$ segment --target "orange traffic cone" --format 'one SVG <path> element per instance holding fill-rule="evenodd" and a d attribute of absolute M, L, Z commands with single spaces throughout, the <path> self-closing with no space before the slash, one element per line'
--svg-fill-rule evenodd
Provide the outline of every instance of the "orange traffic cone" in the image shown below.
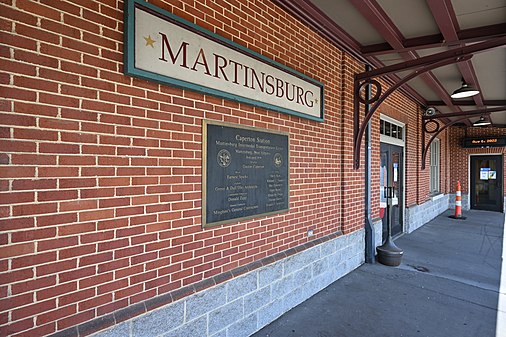
<path fill-rule="evenodd" d="M 451 215 L 450 218 L 458 219 L 462 219 L 463 220 L 467 218 L 465 217 L 463 217 L 462 214 L 462 207 L 461 192 L 461 188 L 460 181 L 458 181 L 457 186 L 455 204 L 455 213 L 452 217 Z"/>

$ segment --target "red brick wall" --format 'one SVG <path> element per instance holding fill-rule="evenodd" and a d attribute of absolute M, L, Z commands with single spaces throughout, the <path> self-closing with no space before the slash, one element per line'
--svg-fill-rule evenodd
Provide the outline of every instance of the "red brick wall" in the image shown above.
<path fill-rule="evenodd" d="M 339 206 L 342 213 L 342 222 L 344 226 L 343 231 L 348 233 L 363 227 L 364 211 L 364 152 L 361 148 L 360 169 L 354 170 L 353 145 L 353 117 L 354 112 L 353 105 L 353 75 L 364 71 L 365 66 L 358 63 L 348 55 L 344 54 L 343 59 L 342 74 L 343 78 L 341 91 L 342 95 L 341 99 L 342 109 L 340 124 L 340 140 L 342 149 L 341 168 L 341 185 L 340 183 L 341 195 L 339 201 Z M 361 107 L 362 114 L 363 116 L 363 107 Z"/>
<path fill-rule="evenodd" d="M 306 231 L 313 228 L 316 238 L 340 231 L 347 233 L 363 227 L 363 170 L 353 171 L 351 124 L 353 73 L 364 70 L 361 65 L 266 0 L 214 1 L 149 1 L 154 4 L 325 83 L 325 123 L 318 123 L 201 94 L 123 76 L 123 1 L 7 1 L 0 3 L 0 58 L 2 99 L 0 103 L 0 299 L 0 335 L 31 336 L 52 333 L 298 245 L 307 241 Z M 202 230 L 201 225 L 201 147 L 203 118 L 290 132 L 291 151 L 290 212 L 284 214 Z"/>

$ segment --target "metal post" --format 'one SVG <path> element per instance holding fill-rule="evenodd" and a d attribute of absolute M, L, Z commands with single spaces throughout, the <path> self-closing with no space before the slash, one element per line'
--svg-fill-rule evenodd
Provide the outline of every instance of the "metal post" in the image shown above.
<path fill-rule="evenodd" d="M 371 151 L 372 147 L 371 136 L 371 121 L 369 121 L 365 133 L 365 259 L 366 263 L 375 263 L 375 241 L 374 228 L 371 219 Z M 366 85 L 366 99 L 369 100 L 371 95 L 371 85 Z M 369 113 L 370 104 L 365 104 L 365 114 Z M 371 65 L 366 65 L 366 71 L 372 70 Z"/>

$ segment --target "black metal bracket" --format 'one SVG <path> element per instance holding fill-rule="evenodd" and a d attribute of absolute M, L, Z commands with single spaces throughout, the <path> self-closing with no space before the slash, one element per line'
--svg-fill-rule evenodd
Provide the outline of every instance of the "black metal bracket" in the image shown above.
<path fill-rule="evenodd" d="M 432 142 L 436 139 L 439 134 L 449 127 L 470 117 L 471 116 L 483 116 L 488 115 L 492 112 L 501 111 L 506 111 L 506 106 L 502 106 L 500 107 L 476 110 L 456 113 L 448 113 L 429 116 L 425 115 L 422 118 L 422 149 L 421 168 L 425 170 L 426 156 Z M 445 123 L 437 120 L 440 119 L 444 119 L 457 116 L 458 118 Z M 426 145 L 426 134 L 433 134 Z"/>
<path fill-rule="evenodd" d="M 506 44 L 506 36 L 502 36 L 468 46 L 460 47 L 443 52 L 400 63 L 369 71 L 354 75 L 354 152 L 353 150 L 355 170 L 360 167 L 360 149 L 363 136 L 368 123 L 381 104 L 389 95 L 412 79 L 419 75 L 440 67 L 460 62 L 469 60 L 475 53 L 501 46 Z M 399 80 L 383 93 L 381 84 L 375 78 L 402 71 L 411 70 L 414 69 L 413 72 Z M 369 104 L 372 106 L 361 121 L 360 114 L 360 104 Z M 373 96 L 369 98 L 364 95 L 365 89 L 368 85 L 373 86 Z"/>

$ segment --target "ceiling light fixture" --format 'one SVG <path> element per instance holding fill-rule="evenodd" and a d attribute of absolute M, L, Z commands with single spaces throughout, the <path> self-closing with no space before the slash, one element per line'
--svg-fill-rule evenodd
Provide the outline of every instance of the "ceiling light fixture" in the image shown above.
<path fill-rule="evenodd" d="M 486 126 L 491 124 L 492 123 L 488 120 L 486 120 L 484 116 L 481 116 L 479 120 L 473 123 L 473 126 L 477 127 L 480 126 Z"/>
<path fill-rule="evenodd" d="M 451 94 L 451 98 L 464 98 L 473 96 L 479 94 L 479 90 L 473 87 L 468 85 L 463 79 L 462 81 L 462 87 L 456 90 Z"/>

